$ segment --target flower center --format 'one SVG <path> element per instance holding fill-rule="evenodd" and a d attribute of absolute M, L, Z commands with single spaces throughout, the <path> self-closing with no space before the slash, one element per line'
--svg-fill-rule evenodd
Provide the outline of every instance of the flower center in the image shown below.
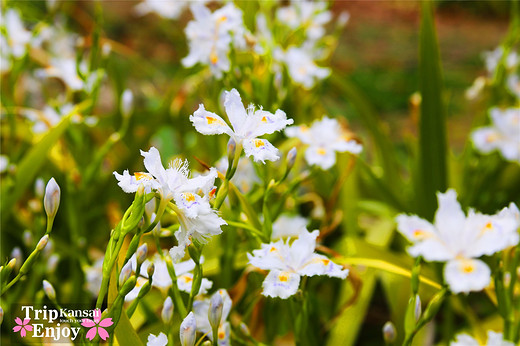
<path fill-rule="evenodd" d="M 279 274 L 279 277 L 278 278 L 280 282 L 287 282 L 289 278 L 289 275 L 287 273 L 283 272 L 284 273 Z"/>
<path fill-rule="evenodd" d="M 475 268 L 474 267 L 472 264 L 468 263 L 464 265 L 463 264 L 462 271 L 467 274 L 468 274 L 473 272 Z"/>
<path fill-rule="evenodd" d="M 260 139 L 255 139 L 254 142 L 254 144 L 256 148 L 263 147 L 264 145 L 264 141 Z"/>
<path fill-rule="evenodd" d="M 137 172 L 133 174 L 138 182 L 139 181 L 143 179 L 146 180 L 150 180 L 152 179 L 151 175 L 147 173 Z"/>
<path fill-rule="evenodd" d="M 190 193 L 185 193 L 184 192 L 183 197 L 187 202 L 193 202 L 195 201 L 195 197 L 194 194 Z"/>

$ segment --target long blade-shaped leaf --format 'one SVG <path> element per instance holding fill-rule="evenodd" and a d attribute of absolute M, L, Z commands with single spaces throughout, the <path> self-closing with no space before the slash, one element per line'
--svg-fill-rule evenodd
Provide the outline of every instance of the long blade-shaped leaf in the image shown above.
<path fill-rule="evenodd" d="M 22 195 L 28 186 L 35 178 L 39 170 L 46 160 L 47 154 L 56 143 L 70 124 L 71 113 L 68 116 L 64 117 L 59 124 L 48 132 L 39 142 L 35 144 L 25 156 L 18 166 L 13 185 L 9 186 L 3 186 L 1 192 L 1 199 L 2 203 L 1 215 L 2 223 L 4 223 L 13 206 Z"/>
<path fill-rule="evenodd" d="M 437 191 L 444 191 L 447 185 L 446 144 L 445 112 L 442 100 L 442 91 L 443 87 L 440 56 L 433 18 L 433 6 L 432 1 L 425 1 L 421 2 L 422 10 L 420 37 L 419 61 L 420 83 L 420 90 L 422 98 L 421 104 L 419 156 L 419 174 L 417 182 L 417 200 L 421 215 L 431 219 L 436 208 L 436 200 L 435 195 Z"/>

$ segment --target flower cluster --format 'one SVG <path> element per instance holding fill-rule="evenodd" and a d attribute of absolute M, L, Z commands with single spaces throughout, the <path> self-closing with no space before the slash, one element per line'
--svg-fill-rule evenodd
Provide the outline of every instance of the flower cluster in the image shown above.
<path fill-rule="evenodd" d="M 178 244 L 169 251 L 175 263 L 184 257 L 185 248 L 191 243 L 192 237 L 201 242 L 205 242 L 209 236 L 222 233 L 220 226 L 227 224 L 211 207 L 209 200 L 215 191 L 214 182 L 217 176 L 216 168 L 212 168 L 208 174 L 189 179 L 188 163 L 177 158 L 166 170 L 162 164 L 160 154 L 156 148 L 152 147 L 148 152 L 140 151 L 144 158 L 144 165 L 148 172 L 138 172 L 132 175 L 126 169 L 122 174 L 114 173 L 120 187 L 127 193 L 134 193 L 142 184 L 147 192 L 154 191 L 160 194 L 161 199 L 175 202 L 177 216 L 181 225 L 179 229 L 175 234 Z"/>
<path fill-rule="evenodd" d="M 210 66 L 211 71 L 214 76 L 219 79 L 223 77 L 223 72 L 228 72 L 231 66 L 229 58 L 229 54 L 232 45 L 234 49 L 242 49 L 246 46 L 244 37 L 246 30 L 243 23 L 243 12 L 232 3 L 228 4 L 212 13 L 205 5 L 195 3 L 190 7 L 194 17 L 193 21 L 189 22 L 186 28 L 186 36 L 189 41 L 190 53 L 181 61 L 185 67 L 191 67 L 199 63 Z"/>
<path fill-rule="evenodd" d="M 474 131 L 471 136 L 475 147 L 482 153 L 487 154 L 497 149 L 506 160 L 520 163 L 520 107 L 504 109 L 494 108 L 490 109 L 490 115 L 492 122 L 491 126 L 479 128 Z"/>
<path fill-rule="evenodd" d="M 447 262 L 444 268 L 444 277 L 452 292 L 456 293 L 482 290 L 490 284 L 491 272 L 487 264 L 476 258 L 486 255 L 491 255 L 508 247 L 517 245 L 519 241 L 519 235 L 517 231 L 520 224 L 518 208 L 513 203 L 496 215 L 485 215 L 471 210 L 466 217 L 457 200 L 457 194 L 453 189 L 446 192 L 438 194 L 438 207 L 433 224 L 417 216 L 401 214 L 396 218 L 398 225 L 398 231 L 414 244 L 407 250 L 412 257 L 422 256 L 426 261 Z"/>
<path fill-rule="evenodd" d="M 320 120 L 314 121 L 310 128 L 304 125 L 288 127 L 285 132 L 288 137 L 298 137 L 302 142 L 308 146 L 305 152 L 305 159 L 309 165 L 316 165 L 320 167 L 324 170 L 330 169 L 336 162 L 336 152 L 349 152 L 353 154 L 359 154 L 362 150 L 362 146 L 357 141 L 353 139 L 352 134 L 343 129 L 337 120 L 325 117 Z"/>

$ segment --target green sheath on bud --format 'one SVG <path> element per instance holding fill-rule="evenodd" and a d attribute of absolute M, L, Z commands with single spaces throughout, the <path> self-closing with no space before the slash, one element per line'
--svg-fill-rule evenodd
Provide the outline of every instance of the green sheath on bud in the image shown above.
<path fill-rule="evenodd" d="M 440 308 L 442 304 L 447 293 L 447 289 L 445 288 L 435 294 L 428 304 L 425 310 L 424 314 L 423 319 L 427 321 L 431 319 L 436 315 Z"/>
<path fill-rule="evenodd" d="M 421 268 L 421 258 L 419 257 L 416 262 L 413 268 L 412 267 L 411 279 L 412 294 L 416 294 L 418 293 L 419 285 L 419 276 Z"/>
<path fill-rule="evenodd" d="M 136 278 L 135 276 L 131 276 L 131 277 L 127 279 L 120 291 L 120 295 L 124 297 L 125 296 L 135 287 L 136 283 Z"/>
<path fill-rule="evenodd" d="M 413 295 L 409 300 L 405 315 L 405 321 L 404 325 L 405 333 L 407 336 L 411 334 L 414 331 L 416 323 L 415 315 L 416 303 L 416 295 Z"/>

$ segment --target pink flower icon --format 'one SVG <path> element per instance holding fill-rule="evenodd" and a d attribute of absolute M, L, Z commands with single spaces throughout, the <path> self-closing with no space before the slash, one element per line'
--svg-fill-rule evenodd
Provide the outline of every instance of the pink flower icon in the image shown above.
<path fill-rule="evenodd" d="M 25 319 L 22 321 L 18 316 L 15 320 L 16 324 L 18 324 L 17 326 L 13 327 L 13 331 L 16 332 L 20 331 L 21 338 L 26 336 L 26 331 L 31 331 L 33 330 L 33 326 L 28 324 L 30 321 L 30 319 Z"/>
<path fill-rule="evenodd" d="M 112 318 L 106 318 L 101 321 L 101 312 L 98 308 L 94 312 L 94 320 L 87 319 L 83 319 L 81 325 L 85 327 L 90 328 L 86 334 L 86 338 L 92 341 L 98 333 L 102 340 L 106 340 L 109 336 L 108 332 L 102 327 L 108 327 L 114 324 L 113 323 Z"/>

